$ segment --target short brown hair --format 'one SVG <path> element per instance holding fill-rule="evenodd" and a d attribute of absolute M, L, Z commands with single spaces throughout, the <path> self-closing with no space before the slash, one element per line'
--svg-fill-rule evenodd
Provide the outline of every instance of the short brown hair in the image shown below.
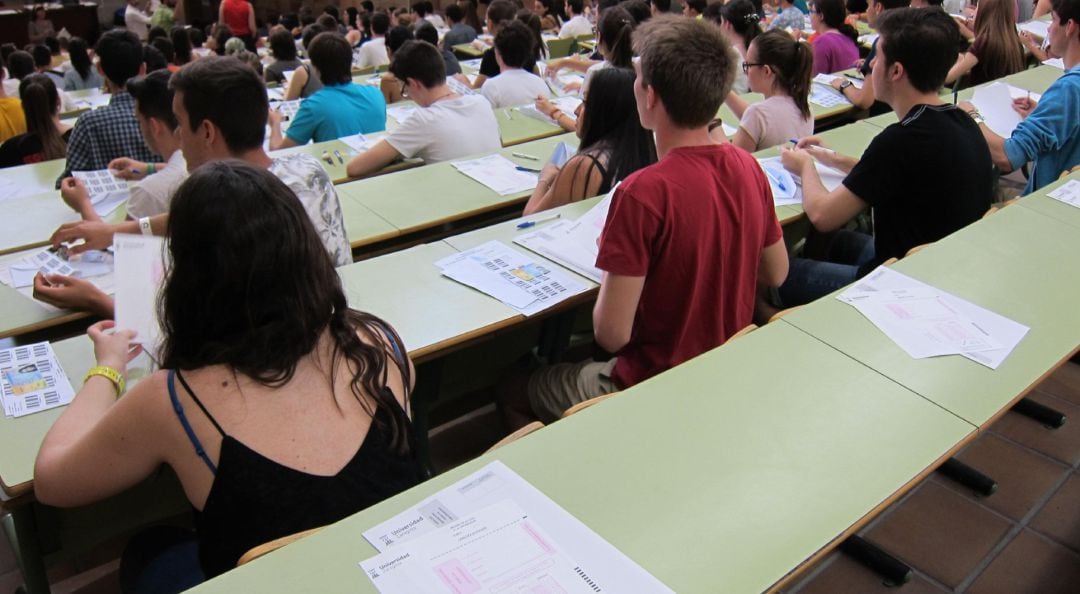
<path fill-rule="evenodd" d="M 673 123 L 684 128 L 702 127 L 712 121 L 733 84 L 736 62 L 733 49 L 717 25 L 673 15 L 659 15 L 638 26 L 633 35 L 634 50 L 640 57 L 641 84 L 655 89 Z"/>

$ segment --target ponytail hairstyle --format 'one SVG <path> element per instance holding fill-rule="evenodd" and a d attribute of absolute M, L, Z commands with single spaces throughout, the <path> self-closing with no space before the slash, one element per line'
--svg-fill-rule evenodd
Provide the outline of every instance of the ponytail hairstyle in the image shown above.
<path fill-rule="evenodd" d="M 858 44 L 858 34 L 856 30 L 846 22 L 847 10 L 844 0 L 814 0 L 813 4 L 823 23 L 828 27 L 836 30 L 851 39 L 854 43 Z"/>
<path fill-rule="evenodd" d="M 809 45 L 796 41 L 784 30 L 774 29 L 764 33 L 756 38 L 753 43 L 756 49 L 758 62 L 771 68 L 776 74 L 778 84 L 794 101 L 804 119 L 811 117 L 808 99 L 812 77 L 813 55 Z"/>
<path fill-rule="evenodd" d="M 753 3 L 749 0 L 734 0 L 721 6 L 720 15 L 722 19 L 730 24 L 735 32 L 742 37 L 744 46 L 747 50 L 750 44 L 762 31 L 760 24 L 761 17 L 757 12 Z"/>
<path fill-rule="evenodd" d="M 597 27 L 599 44 L 604 48 L 602 52 L 609 63 L 613 66 L 624 68 L 633 68 L 632 61 L 633 54 L 632 37 L 636 22 L 626 9 L 620 6 L 616 6 L 607 9 L 602 13 Z"/>
<path fill-rule="evenodd" d="M 190 38 L 185 30 L 181 27 L 173 27 L 169 34 L 174 48 L 175 64 L 181 66 L 191 61 L 192 57 L 192 47 Z"/>
<path fill-rule="evenodd" d="M 53 81 L 46 74 L 32 74 L 23 78 L 18 86 L 28 133 L 36 134 L 41 143 L 43 160 L 60 159 L 66 155 L 66 144 L 59 132 L 54 121 L 59 109 L 59 94 Z"/>
<path fill-rule="evenodd" d="M 72 37 L 69 42 L 69 47 L 68 49 L 71 63 L 73 68 L 78 74 L 81 79 L 86 80 L 91 73 L 92 64 L 87 51 L 88 45 L 85 40 L 80 37 Z"/>
<path fill-rule="evenodd" d="M 534 41 L 534 47 L 533 58 L 535 62 L 548 59 L 548 52 L 542 36 L 542 26 L 540 17 L 536 14 L 526 9 L 521 9 L 515 14 L 515 19 L 525 25 L 533 35 Z"/>

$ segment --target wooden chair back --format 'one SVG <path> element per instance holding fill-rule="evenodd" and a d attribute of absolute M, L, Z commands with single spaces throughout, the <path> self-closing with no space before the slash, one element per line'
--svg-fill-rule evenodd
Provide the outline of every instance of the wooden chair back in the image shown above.
<path fill-rule="evenodd" d="M 541 421 L 534 421 L 508 435 L 503 438 L 490 447 L 486 452 L 491 452 L 507 445 L 546 426 Z"/>
<path fill-rule="evenodd" d="M 252 548 L 241 556 L 236 565 L 240 566 L 269 553 L 317 532 L 325 527 L 317 527 L 311 529 L 282 537 Z"/>
<path fill-rule="evenodd" d="M 603 395 L 580 402 L 574 405 L 562 413 L 564 414 L 560 417 L 564 419 L 583 410 L 615 396 L 621 392 L 613 392 L 608 394 Z"/>

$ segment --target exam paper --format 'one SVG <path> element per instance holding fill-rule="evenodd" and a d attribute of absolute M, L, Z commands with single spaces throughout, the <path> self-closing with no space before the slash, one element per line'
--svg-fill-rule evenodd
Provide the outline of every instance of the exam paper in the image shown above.
<path fill-rule="evenodd" d="M 557 107 L 566 116 L 575 121 L 576 119 L 575 111 L 582 102 L 581 97 L 571 96 L 552 97 L 548 100 Z M 550 124 L 558 124 L 554 120 L 538 110 L 533 103 L 515 107 L 515 110 L 531 118 Z"/>
<path fill-rule="evenodd" d="M 1052 191 L 1047 193 L 1047 196 L 1075 207 L 1080 208 L 1080 181 L 1075 180 L 1071 180 Z"/>
<path fill-rule="evenodd" d="M 563 563 L 572 562 L 578 576 L 587 577 L 594 587 L 586 592 L 628 592 L 648 594 L 672 591 L 654 577 L 502 463 L 495 461 L 393 518 L 364 532 L 363 536 L 382 554 L 361 564 L 366 572 L 377 571 L 381 575 L 372 579 L 384 594 L 401 591 L 410 592 L 577 592 L 575 580 L 559 581 L 562 574 L 553 572 L 553 578 L 563 589 L 521 589 L 509 587 L 511 579 L 528 579 L 526 572 L 504 574 L 505 589 L 482 589 L 492 582 L 481 582 L 499 562 L 510 568 L 529 553 L 535 558 L 541 558 L 548 567 L 563 567 Z M 440 586 L 447 587 L 444 579 L 454 577 L 471 586 L 464 589 L 433 589 L 383 590 L 379 582 L 398 575 L 419 573 L 427 567 L 428 575 L 418 579 L 432 579 L 432 563 L 423 559 L 439 549 L 447 551 L 455 536 L 461 542 L 461 526 L 472 525 L 484 528 L 481 537 L 491 533 L 488 527 L 509 524 L 514 532 L 506 536 L 507 541 L 470 545 L 469 553 L 482 553 L 461 564 L 449 562 L 434 573 Z M 475 576 L 471 570 L 485 568 Z"/>
<path fill-rule="evenodd" d="M 133 342 L 143 345 L 154 356 L 160 341 L 161 330 L 157 314 L 157 297 L 165 275 L 164 245 L 162 237 L 125 234 L 116 234 L 114 238 L 116 287 L 115 292 L 115 316 L 117 328 L 137 331 Z"/>
<path fill-rule="evenodd" d="M 773 194 L 774 204 L 778 206 L 794 204 L 801 204 L 802 200 L 801 190 L 792 175 L 783 167 L 780 157 L 772 157 L 764 159 L 758 159 L 759 164 L 764 172 L 768 181 Z"/>
<path fill-rule="evenodd" d="M 417 108 L 417 105 L 397 105 L 393 106 L 388 106 L 386 110 L 387 116 L 394 119 L 399 124 L 403 123 L 414 113 Z"/>
<path fill-rule="evenodd" d="M 811 90 L 809 98 L 809 102 L 826 108 L 842 106 L 849 106 L 853 104 L 838 91 L 826 84 L 821 84 L 816 82 L 811 85 Z"/>
<path fill-rule="evenodd" d="M 1037 102 L 1041 98 L 1040 94 L 1034 93 L 1000 82 L 996 82 L 976 88 L 971 102 L 978 110 L 990 128 L 999 135 L 1008 138 L 1021 121 L 1020 115 L 1013 109 L 1012 104 L 1013 99 L 1029 97 Z"/>
<path fill-rule="evenodd" d="M 881 266 L 839 295 L 837 299 L 854 306 L 866 315 L 858 304 L 865 302 L 886 301 L 893 299 L 897 292 L 911 291 L 916 296 L 931 293 L 951 311 L 957 314 L 955 319 L 975 325 L 977 337 L 987 338 L 987 342 L 998 344 L 995 349 L 973 348 L 958 353 L 969 359 L 992 369 L 999 367 L 1028 331 L 1028 327 L 958 297 L 937 289 L 887 267 Z M 970 331 L 971 325 L 960 324 L 960 331 Z M 939 326 L 940 330 L 951 331 L 949 326 Z M 902 308 L 889 313 L 899 315 Z M 959 339 L 957 335 L 949 334 L 950 339 Z M 929 313 L 925 309 L 919 313 Z"/>
<path fill-rule="evenodd" d="M 1053 58 L 1041 62 L 1045 65 L 1053 67 L 1064 70 L 1064 63 L 1062 58 Z"/>
<path fill-rule="evenodd" d="M 461 95 L 473 95 L 477 94 L 477 91 L 452 76 L 448 76 L 446 79 L 447 85 L 452 91 Z"/>
<path fill-rule="evenodd" d="M 861 89 L 864 81 L 861 79 L 846 77 L 841 75 L 818 73 L 812 80 L 812 82 L 832 88 L 831 84 L 833 80 L 839 78 L 848 80 L 857 88 Z"/>
<path fill-rule="evenodd" d="M 1031 20 L 1017 25 L 1017 29 L 1023 32 L 1027 32 L 1041 39 L 1045 39 L 1048 35 L 1048 31 L 1050 23 L 1049 21 L 1035 20 Z"/>
<path fill-rule="evenodd" d="M 470 160 L 453 162 L 452 166 L 457 170 L 494 191 L 502 196 L 527 192 L 535 188 L 538 181 L 537 174 L 518 170 L 516 164 L 501 155 L 496 154 Z"/>
<path fill-rule="evenodd" d="M 509 247 L 501 242 L 493 240 L 475 248 L 444 258 L 436 263 L 443 275 L 492 296 L 527 316 L 536 314 L 574 295 L 586 291 L 586 287 L 568 275 Z"/>
<path fill-rule="evenodd" d="M 91 203 L 96 213 L 102 217 L 106 217 L 126 202 L 129 196 L 129 188 L 126 181 L 115 176 L 111 170 L 104 169 L 91 171 L 73 171 L 72 176 L 81 181 L 86 188 L 90 197 Z"/>
<path fill-rule="evenodd" d="M 386 137 L 386 132 L 379 132 L 365 135 L 361 133 L 349 136 L 339 138 L 339 140 L 345 143 L 349 148 L 349 154 L 358 154 L 370 149 L 381 140 Z"/>
<path fill-rule="evenodd" d="M 602 273 L 595 265 L 598 254 L 598 241 L 605 225 L 612 198 L 618 183 L 607 195 L 585 214 L 575 220 L 564 219 L 531 232 L 516 237 L 514 242 L 571 269 L 597 283 L 601 283 Z"/>
<path fill-rule="evenodd" d="M 0 385 L 5 415 L 19 417 L 68 404 L 74 398 L 74 391 L 49 342 L 43 342 L 0 350 Z"/>

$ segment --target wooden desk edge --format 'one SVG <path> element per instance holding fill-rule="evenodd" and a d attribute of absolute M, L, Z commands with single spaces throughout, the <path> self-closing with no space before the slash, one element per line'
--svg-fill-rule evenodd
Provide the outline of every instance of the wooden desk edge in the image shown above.
<path fill-rule="evenodd" d="M 67 323 L 87 318 L 92 316 L 91 312 L 77 310 L 75 311 L 68 311 L 57 317 L 44 320 L 23 326 L 0 331 L 0 339 L 5 338 L 20 336 L 41 330 L 52 328 Z"/>

